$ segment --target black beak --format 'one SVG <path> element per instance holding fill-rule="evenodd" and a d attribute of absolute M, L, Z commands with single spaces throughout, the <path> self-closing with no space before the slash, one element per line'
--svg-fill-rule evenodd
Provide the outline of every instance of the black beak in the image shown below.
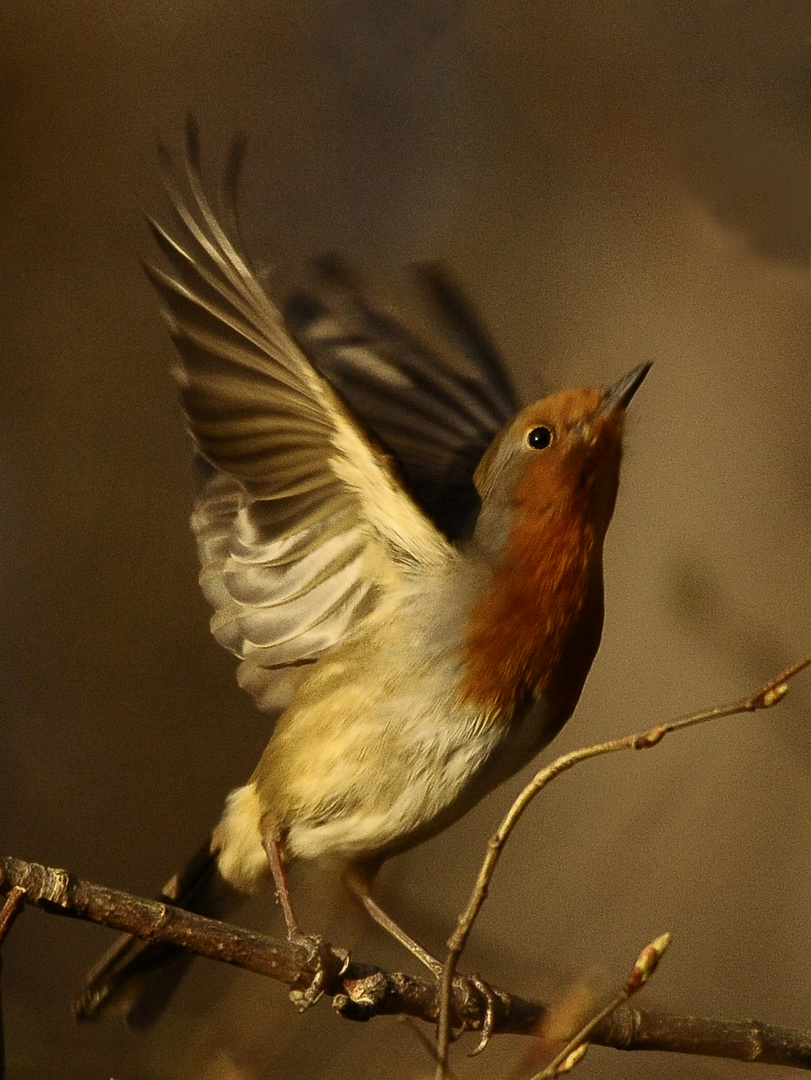
<path fill-rule="evenodd" d="M 597 411 L 598 415 L 608 415 L 616 411 L 625 410 L 653 364 L 649 362 L 640 365 L 632 370 L 603 392 L 603 396 Z"/>

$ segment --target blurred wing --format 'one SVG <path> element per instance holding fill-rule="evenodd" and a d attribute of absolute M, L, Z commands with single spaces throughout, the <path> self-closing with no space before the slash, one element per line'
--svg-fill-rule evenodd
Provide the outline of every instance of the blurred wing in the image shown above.
<path fill-rule="evenodd" d="M 430 350 L 389 316 L 371 307 L 354 280 L 336 258 L 318 261 L 314 289 L 295 294 L 285 307 L 285 317 L 298 343 L 356 413 L 395 455 L 413 497 L 449 538 L 458 538 L 470 530 L 480 505 L 472 480 L 476 466 L 497 432 L 516 414 L 518 408 L 501 360 L 467 303 L 446 275 L 436 267 L 420 268 L 421 281 L 446 327 L 462 351 L 461 364 L 451 364 Z"/>
<path fill-rule="evenodd" d="M 216 470 L 203 488 L 193 519 L 202 565 L 201 586 L 215 609 L 211 628 L 217 640 L 244 660 L 239 679 L 266 709 L 283 706 L 304 665 L 315 660 L 368 616 L 405 572 L 445 560 L 453 550 L 403 490 L 387 457 L 369 440 L 331 386 L 318 374 L 288 334 L 280 313 L 262 289 L 245 259 L 220 225 L 202 189 L 194 132 L 190 132 L 187 153 L 191 209 L 173 185 L 168 186 L 177 216 L 177 239 L 153 223 L 155 238 L 173 271 L 147 270 L 164 303 L 164 313 L 183 362 L 179 377 L 188 426 L 201 454 Z"/>

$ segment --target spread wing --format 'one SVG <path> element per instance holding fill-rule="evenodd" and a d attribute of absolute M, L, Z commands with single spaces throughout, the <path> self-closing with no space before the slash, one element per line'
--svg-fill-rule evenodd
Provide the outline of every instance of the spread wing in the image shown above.
<path fill-rule="evenodd" d="M 270 711 L 284 706 L 303 669 L 371 614 L 409 570 L 438 563 L 452 555 L 453 549 L 403 489 L 389 458 L 366 434 L 333 388 L 314 368 L 288 333 L 280 312 L 262 289 L 244 256 L 220 224 L 203 190 L 195 135 L 191 128 L 187 142 L 189 203 L 171 183 L 167 184 L 177 217 L 174 237 L 153 223 L 153 232 L 172 271 L 148 268 L 183 363 L 178 375 L 189 429 L 201 454 L 214 468 L 201 493 L 192 519 L 202 564 L 201 584 L 215 611 L 211 628 L 218 641 L 243 659 L 239 681 Z"/>
<path fill-rule="evenodd" d="M 476 466 L 497 432 L 517 413 L 518 407 L 503 364 L 489 338 L 458 289 L 438 266 L 419 267 L 420 281 L 446 329 L 460 348 L 459 363 L 453 365 L 432 351 L 387 314 L 371 306 L 354 279 L 339 261 L 331 257 L 315 263 L 317 275 L 312 289 L 294 294 L 285 307 L 285 318 L 299 344 L 352 408 L 396 457 L 411 493 L 446 536 L 455 540 L 471 530 L 480 505 L 472 479 Z"/>

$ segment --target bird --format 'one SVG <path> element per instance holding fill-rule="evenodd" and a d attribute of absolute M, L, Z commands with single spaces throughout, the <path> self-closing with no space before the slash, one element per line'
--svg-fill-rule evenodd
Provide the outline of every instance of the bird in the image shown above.
<path fill-rule="evenodd" d="M 266 882 L 274 884 L 291 941 L 313 941 L 297 920 L 285 870 L 292 861 L 329 858 L 343 864 L 347 884 L 368 913 L 437 974 L 439 964 L 373 898 L 372 883 L 382 863 L 445 829 L 547 746 L 574 712 L 601 639 L 604 613 L 603 548 L 618 493 L 626 409 L 652 365 L 640 364 L 606 387 L 568 389 L 519 409 L 501 358 L 467 301 L 439 267 L 424 267 L 421 282 L 462 355 L 448 360 L 367 301 L 353 275 L 334 257 L 319 261 L 317 289 L 296 291 L 281 308 L 244 251 L 227 198 L 215 206 L 206 193 L 196 129 L 188 125 L 183 186 L 165 165 L 175 229 L 149 223 L 168 268 L 146 267 L 180 357 L 177 375 L 186 422 L 200 462 L 202 481 L 192 518 L 214 638 L 239 659 L 237 681 L 274 720 L 270 739 L 249 781 L 228 795 L 221 819 L 191 862 L 164 887 L 162 899 L 219 919 Z M 189 961 L 188 952 L 124 935 L 89 973 L 73 1004 L 79 1020 L 122 1012 L 134 1028 L 150 1025 L 164 1009 Z M 225 176 L 237 174 L 235 149 Z"/>

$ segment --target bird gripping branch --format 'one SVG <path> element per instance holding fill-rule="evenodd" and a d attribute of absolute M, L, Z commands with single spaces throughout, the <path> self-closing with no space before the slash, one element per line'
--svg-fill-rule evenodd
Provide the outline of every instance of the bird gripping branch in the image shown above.
<path fill-rule="evenodd" d="M 248 783 L 230 794 L 211 839 L 163 893 L 172 902 L 218 918 L 267 879 L 274 880 L 291 938 L 310 940 L 298 925 L 284 871 L 290 860 L 333 856 L 344 862 L 348 882 L 369 913 L 436 972 L 437 962 L 380 908 L 369 889 L 381 862 L 444 829 L 539 752 L 571 717 L 599 644 L 603 621 L 603 545 L 618 491 L 625 410 L 651 365 L 641 365 L 606 389 L 565 390 L 518 411 L 498 356 L 471 312 L 439 270 L 425 271 L 423 279 L 449 330 L 466 348 L 462 365 L 447 363 L 367 304 L 341 266 L 322 262 L 320 293 L 294 297 L 283 316 L 214 212 L 201 181 L 196 135 L 190 127 L 187 142 L 188 201 L 169 183 L 177 221 L 173 233 L 152 227 L 170 270 L 148 269 L 181 359 L 178 375 L 187 425 L 208 473 L 192 518 L 202 566 L 201 587 L 213 607 L 212 634 L 239 658 L 238 681 L 276 721 L 269 743 Z M 165 1005 L 188 960 L 170 947 L 124 938 L 92 971 L 75 1004 L 78 1017 L 123 1010 L 134 1027 L 150 1023 Z"/>

